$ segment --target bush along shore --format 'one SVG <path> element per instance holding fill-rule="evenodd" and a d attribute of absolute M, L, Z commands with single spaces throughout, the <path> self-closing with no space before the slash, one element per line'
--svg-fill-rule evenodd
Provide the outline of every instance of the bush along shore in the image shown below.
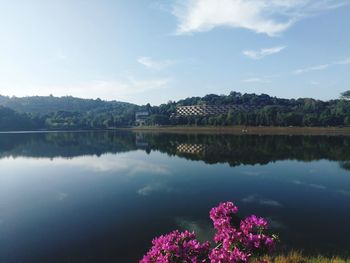
<path fill-rule="evenodd" d="M 298 251 L 293 251 L 285 255 L 267 256 L 266 256 L 262 259 L 266 261 L 266 262 L 277 263 L 350 263 L 350 258 L 332 257 L 327 257 L 319 255 L 320 256 L 307 256 Z"/>

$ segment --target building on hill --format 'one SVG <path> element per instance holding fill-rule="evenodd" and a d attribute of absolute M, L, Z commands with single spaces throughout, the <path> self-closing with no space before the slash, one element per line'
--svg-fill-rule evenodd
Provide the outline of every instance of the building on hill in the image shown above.
<path fill-rule="evenodd" d="M 135 115 L 135 125 L 140 126 L 141 126 L 146 124 L 146 120 L 147 120 L 149 116 L 149 112 L 147 111 L 139 111 L 141 112 L 136 112 Z"/>
<path fill-rule="evenodd" d="M 249 111 L 250 107 L 249 106 L 237 105 L 207 105 L 202 105 L 182 106 L 178 106 L 176 110 L 176 116 L 212 116 L 224 114 L 228 114 L 230 111 L 239 110 L 244 110 Z"/>

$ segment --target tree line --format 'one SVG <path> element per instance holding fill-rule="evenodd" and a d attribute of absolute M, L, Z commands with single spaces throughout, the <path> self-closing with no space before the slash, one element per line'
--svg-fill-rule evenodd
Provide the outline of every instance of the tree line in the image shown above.
<path fill-rule="evenodd" d="M 236 125 L 261 126 L 350 126 L 350 92 L 343 92 L 340 99 L 323 101 L 310 98 L 290 99 L 275 98 L 265 94 L 242 94 L 238 92 L 232 92 L 227 95 L 210 94 L 203 97 L 192 97 L 177 101 L 173 101 L 157 106 L 145 105 L 141 106 L 124 102 L 74 98 L 69 96 L 63 97 L 46 96 L 42 97 L 37 96 L 20 98 L 0 96 L 0 130 L 40 130 L 49 129 L 53 130 L 100 129 L 109 129 L 135 125 L 135 113 L 139 111 L 147 111 L 150 115 L 145 120 L 147 125 L 170 125 L 225 126 Z M 233 110 L 225 114 L 214 116 L 176 116 L 176 108 L 180 106 L 201 105 L 240 105 L 250 110 Z"/>
<path fill-rule="evenodd" d="M 189 98 L 175 102 L 171 102 L 152 108 L 152 114 L 149 120 L 149 124 L 190 125 L 194 125 L 203 126 L 207 125 L 218 126 L 243 125 L 256 126 L 339 126 L 350 125 L 350 101 L 348 100 L 350 92 L 343 92 L 341 99 L 335 100 L 323 101 L 310 98 L 290 99 L 283 99 L 274 97 L 264 94 L 259 95 L 253 94 L 243 94 L 236 92 L 232 92 L 228 95 L 218 95 L 212 94 L 201 97 L 195 97 Z M 214 116 L 177 116 L 171 117 L 176 110 L 176 106 L 181 106 L 202 105 L 200 104 L 213 105 L 237 105 L 248 106 L 250 110 L 233 110 L 225 114 Z"/>

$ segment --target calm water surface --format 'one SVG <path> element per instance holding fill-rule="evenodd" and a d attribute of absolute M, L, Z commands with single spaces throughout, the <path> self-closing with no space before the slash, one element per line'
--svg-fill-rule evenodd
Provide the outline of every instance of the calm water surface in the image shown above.
<path fill-rule="evenodd" d="M 67 133 L 0 134 L 0 263 L 15 262 L 137 262 L 148 249 L 152 238 L 175 229 L 195 230 L 201 239 L 211 238 L 213 232 L 208 214 L 211 207 L 222 201 L 232 200 L 239 206 L 241 215 L 257 214 L 268 218 L 274 231 L 279 233 L 282 241 L 280 249 L 302 249 L 307 252 L 348 254 L 350 249 L 350 137 L 304 136 L 213 135 L 199 135 L 116 132 L 95 132 Z"/>

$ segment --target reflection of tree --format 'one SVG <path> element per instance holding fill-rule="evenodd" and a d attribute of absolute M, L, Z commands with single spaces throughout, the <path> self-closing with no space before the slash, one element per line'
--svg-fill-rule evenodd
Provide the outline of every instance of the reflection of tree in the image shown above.
<path fill-rule="evenodd" d="M 151 151 L 159 151 L 172 156 L 176 155 L 191 160 L 201 160 L 209 164 L 218 163 L 227 163 L 233 166 L 243 164 L 266 164 L 272 161 L 293 159 L 303 161 L 308 161 L 324 159 L 339 161 L 342 168 L 350 170 L 350 137 L 338 136 L 317 136 L 253 135 L 230 135 L 208 134 L 176 134 L 154 133 L 110 132 L 59 132 L 55 133 L 9 134 L 0 134 L 0 157 L 9 156 L 53 157 L 71 157 L 83 155 L 100 155 L 104 153 L 116 153 L 142 149 L 149 153 Z"/>
<path fill-rule="evenodd" d="M 262 136 L 256 135 L 219 135 L 171 134 L 149 134 L 148 136 L 150 143 L 152 149 L 156 149 L 169 154 L 178 156 L 193 160 L 201 160 L 207 163 L 228 163 L 233 166 L 243 164 L 265 164 L 272 161 L 293 159 L 295 160 L 308 161 L 324 159 L 339 161 L 345 161 L 350 160 L 350 137 L 322 136 L 296 136 L 274 135 L 266 135 Z"/>
<path fill-rule="evenodd" d="M 342 161 L 340 162 L 339 163 L 340 167 L 346 170 L 349 170 L 350 172 L 350 161 Z"/>
<path fill-rule="evenodd" d="M 0 157 L 9 156 L 16 156 L 43 157 L 53 158 L 56 157 L 72 157 L 84 155 L 99 155 L 109 152 L 115 153 L 136 150 L 135 142 L 133 134 L 129 133 L 99 132 L 53 132 L 51 133 L 35 133 L 13 134 L 0 134 Z"/>

